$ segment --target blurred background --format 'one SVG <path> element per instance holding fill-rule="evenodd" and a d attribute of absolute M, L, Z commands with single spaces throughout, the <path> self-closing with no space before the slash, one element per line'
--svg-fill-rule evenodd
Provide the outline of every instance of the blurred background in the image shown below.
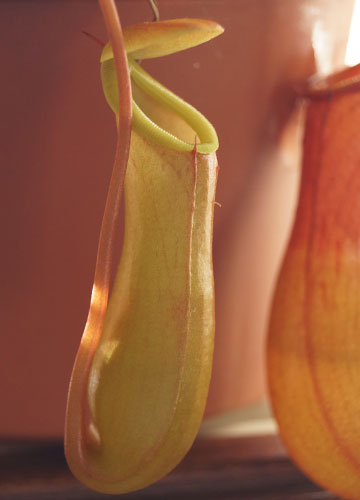
<path fill-rule="evenodd" d="M 96 0 L 1 0 L 0 5 L 0 50 L 2 66 L 0 85 L 0 143 L 1 261 L 0 436 L 62 437 L 67 389 L 74 359 L 88 311 L 99 231 L 114 155 L 116 136 L 114 118 L 103 97 L 99 74 L 100 47 L 82 34 L 83 29 L 106 41 L 105 29 Z M 158 0 L 161 18 L 198 17 L 216 20 L 225 27 L 225 34 L 203 46 L 143 64 L 155 77 L 205 114 L 217 129 L 220 141 L 218 156 L 220 169 L 215 216 L 214 241 L 214 261 L 217 321 L 214 366 L 203 432 L 211 432 L 237 419 L 266 416 L 266 388 L 264 342 L 272 291 L 293 218 L 300 172 L 302 107 L 296 97 L 295 86 L 303 83 L 314 73 L 326 74 L 344 66 L 347 45 L 347 64 L 356 64 L 360 59 L 355 24 L 352 30 L 353 38 L 348 46 L 348 39 L 354 0 Z M 118 0 L 118 5 L 123 26 L 153 19 L 147 0 Z M 119 248 L 122 230 L 119 226 Z"/>

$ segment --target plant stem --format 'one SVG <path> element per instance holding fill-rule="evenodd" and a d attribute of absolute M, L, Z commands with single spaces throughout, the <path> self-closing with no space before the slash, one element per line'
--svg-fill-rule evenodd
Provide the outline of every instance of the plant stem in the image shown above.
<path fill-rule="evenodd" d="M 117 74 L 119 98 L 119 116 L 117 142 L 114 163 L 100 232 L 94 280 L 88 317 L 81 343 L 84 348 L 79 351 L 78 370 L 82 373 L 78 378 L 73 375 L 74 392 L 79 395 L 79 400 L 86 397 L 86 391 L 82 390 L 82 384 L 86 382 L 90 368 L 92 359 L 102 331 L 108 300 L 115 230 L 118 224 L 124 182 L 129 152 L 132 116 L 132 101 L 130 79 L 121 27 L 114 0 L 98 0 L 103 14 L 113 51 Z M 82 427 L 83 437 L 86 430 L 86 422 L 82 421 Z M 87 405 L 86 401 L 82 399 L 81 405 L 84 409 Z"/>
<path fill-rule="evenodd" d="M 132 109 L 131 86 L 127 60 L 120 22 L 114 0 L 98 0 L 100 5 L 107 29 L 114 56 L 118 82 L 119 104 L 119 116 L 117 142 L 113 169 L 101 227 L 95 271 L 94 284 L 88 322 L 93 311 L 99 320 L 99 313 L 102 318 L 100 326 L 97 320 L 97 327 L 101 329 L 107 306 L 111 270 L 114 236 L 120 211 L 121 201 L 126 170 L 128 160 L 131 130 Z M 94 302 L 94 312 L 92 307 Z"/>

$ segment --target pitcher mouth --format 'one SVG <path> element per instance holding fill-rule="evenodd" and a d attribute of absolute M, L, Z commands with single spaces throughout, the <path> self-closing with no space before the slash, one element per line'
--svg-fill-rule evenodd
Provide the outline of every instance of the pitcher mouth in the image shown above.
<path fill-rule="evenodd" d="M 309 98 L 310 100 L 319 99 L 327 99 L 332 96 L 358 91 L 360 87 L 360 64 L 354 65 L 356 66 L 347 67 L 337 72 L 325 77 L 317 75 L 315 75 L 308 80 L 305 85 L 295 87 L 300 98 L 301 97 Z"/>
<path fill-rule="evenodd" d="M 218 139 L 214 127 L 200 112 L 173 93 L 148 74 L 132 57 L 128 56 L 128 60 L 133 94 L 133 126 L 135 130 L 148 139 L 167 147 L 180 151 L 192 151 L 196 144 L 196 152 L 205 154 L 214 153 L 218 148 Z M 114 58 L 108 57 L 108 53 L 102 60 L 101 71 L 102 84 L 107 102 L 116 115 L 118 114 L 118 98 Z"/>

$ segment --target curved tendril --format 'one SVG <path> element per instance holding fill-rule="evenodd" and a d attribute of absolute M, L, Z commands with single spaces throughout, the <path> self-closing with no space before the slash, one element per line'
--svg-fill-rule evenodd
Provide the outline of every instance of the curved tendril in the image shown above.
<path fill-rule="evenodd" d="M 92 435 L 91 431 L 92 427 L 89 418 L 87 399 L 87 391 L 83 389 L 87 382 L 92 360 L 103 326 L 108 300 L 114 235 L 120 210 L 120 205 L 129 151 L 131 130 L 132 108 L 131 87 L 129 81 L 129 73 L 119 17 L 113 0 L 99 0 L 100 5 L 114 53 L 118 85 L 119 104 L 122 110 L 118 120 L 118 133 L 114 164 L 101 227 L 89 313 L 77 357 L 71 381 L 67 412 L 72 417 L 66 419 L 66 433 L 67 437 L 65 446 L 69 457 L 73 457 L 75 462 L 79 460 L 86 468 L 85 451 L 85 443 L 89 437 L 92 444 L 99 444 L 96 435 Z M 75 445 L 69 438 L 79 434 L 79 441 Z"/>
<path fill-rule="evenodd" d="M 82 30 L 82 33 L 88 37 L 102 47 L 104 47 L 106 44 L 96 36 L 95 35 L 84 30 Z"/>
<path fill-rule="evenodd" d="M 94 285 L 109 288 L 112 248 L 116 224 L 120 210 L 120 204 L 129 152 L 131 131 L 132 111 L 132 104 L 130 78 L 125 49 L 122 34 L 120 22 L 114 0 L 98 0 L 102 11 L 113 50 L 118 84 L 119 108 L 121 111 L 118 116 L 118 127 L 117 142 L 114 163 L 101 229 L 95 273 Z"/>
<path fill-rule="evenodd" d="M 108 32 L 111 45 L 113 49 L 118 84 L 119 106 L 121 112 L 118 116 L 118 129 L 116 149 L 113 169 L 101 227 L 96 264 L 93 290 L 93 294 L 98 292 L 100 296 L 101 309 L 97 306 L 94 313 L 97 317 L 101 316 L 101 321 L 96 321 L 98 330 L 97 337 L 99 339 L 106 310 L 109 291 L 114 235 L 120 211 L 120 206 L 129 151 L 131 131 L 132 111 L 132 104 L 130 78 L 120 22 L 114 0 L 99 0 L 100 5 Z M 92 314 L 92 309 L 90 305 L 89 318 Z"/>
<path fill-rule="evenodd" d="M 160 20 L 159 9 L 157 5 L 156 0 L 148 0 L 153 13 L 154 18 L 153 20 L 154 22 L 158 22 Z"/>

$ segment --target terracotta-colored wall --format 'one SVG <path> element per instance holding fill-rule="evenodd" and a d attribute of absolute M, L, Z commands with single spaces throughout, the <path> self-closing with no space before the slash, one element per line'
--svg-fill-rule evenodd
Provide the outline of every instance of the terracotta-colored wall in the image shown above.
<path fill-rule="evenodd" d="M 67 386 L 74 358 L 87 314 L 99 229 L 114 152 L 115 136 L 113 117 L 103 98 L 99 78 L 99 48 L 80 32 L 86 30 L 105 39 L 105 32 L 96 1 L 15 1 L 0 2 L 0 36 L 1 74 L 0 82 L 1 234 L 1 262 L 0 435 L 62 435 Z M 264 395 L 262 348 L 270 291 L 291 216 L 297 182 L 297 170 L 292 148 L 280 154 L 277 147 L 293 108 L 292 82 L 301 81 L 315 70 L 312 35 L 314 25 L 339 39 L 333 51 L 330 46 L 330 62 L 342 60 L 352 1 L 320 0 L 230 0 L 192 1 L 158 0 L 162 17 L 203 17 L 216 20 L 225 26 L 226 32 L 221 38 L 201 47 L 146 64 L 153 74 L 203 112 L 218 129 L 221 146 L 219 157 L 221 169 L 217 199 L 223 206 L 216 209 L 214 250 L 217 293 L 217 336 L 214 373 L 208 408 L 209 414 L 249 402 Z M 145 1 L 123 0 L 118 3 L 124 25 L 152 17 Z"/>

